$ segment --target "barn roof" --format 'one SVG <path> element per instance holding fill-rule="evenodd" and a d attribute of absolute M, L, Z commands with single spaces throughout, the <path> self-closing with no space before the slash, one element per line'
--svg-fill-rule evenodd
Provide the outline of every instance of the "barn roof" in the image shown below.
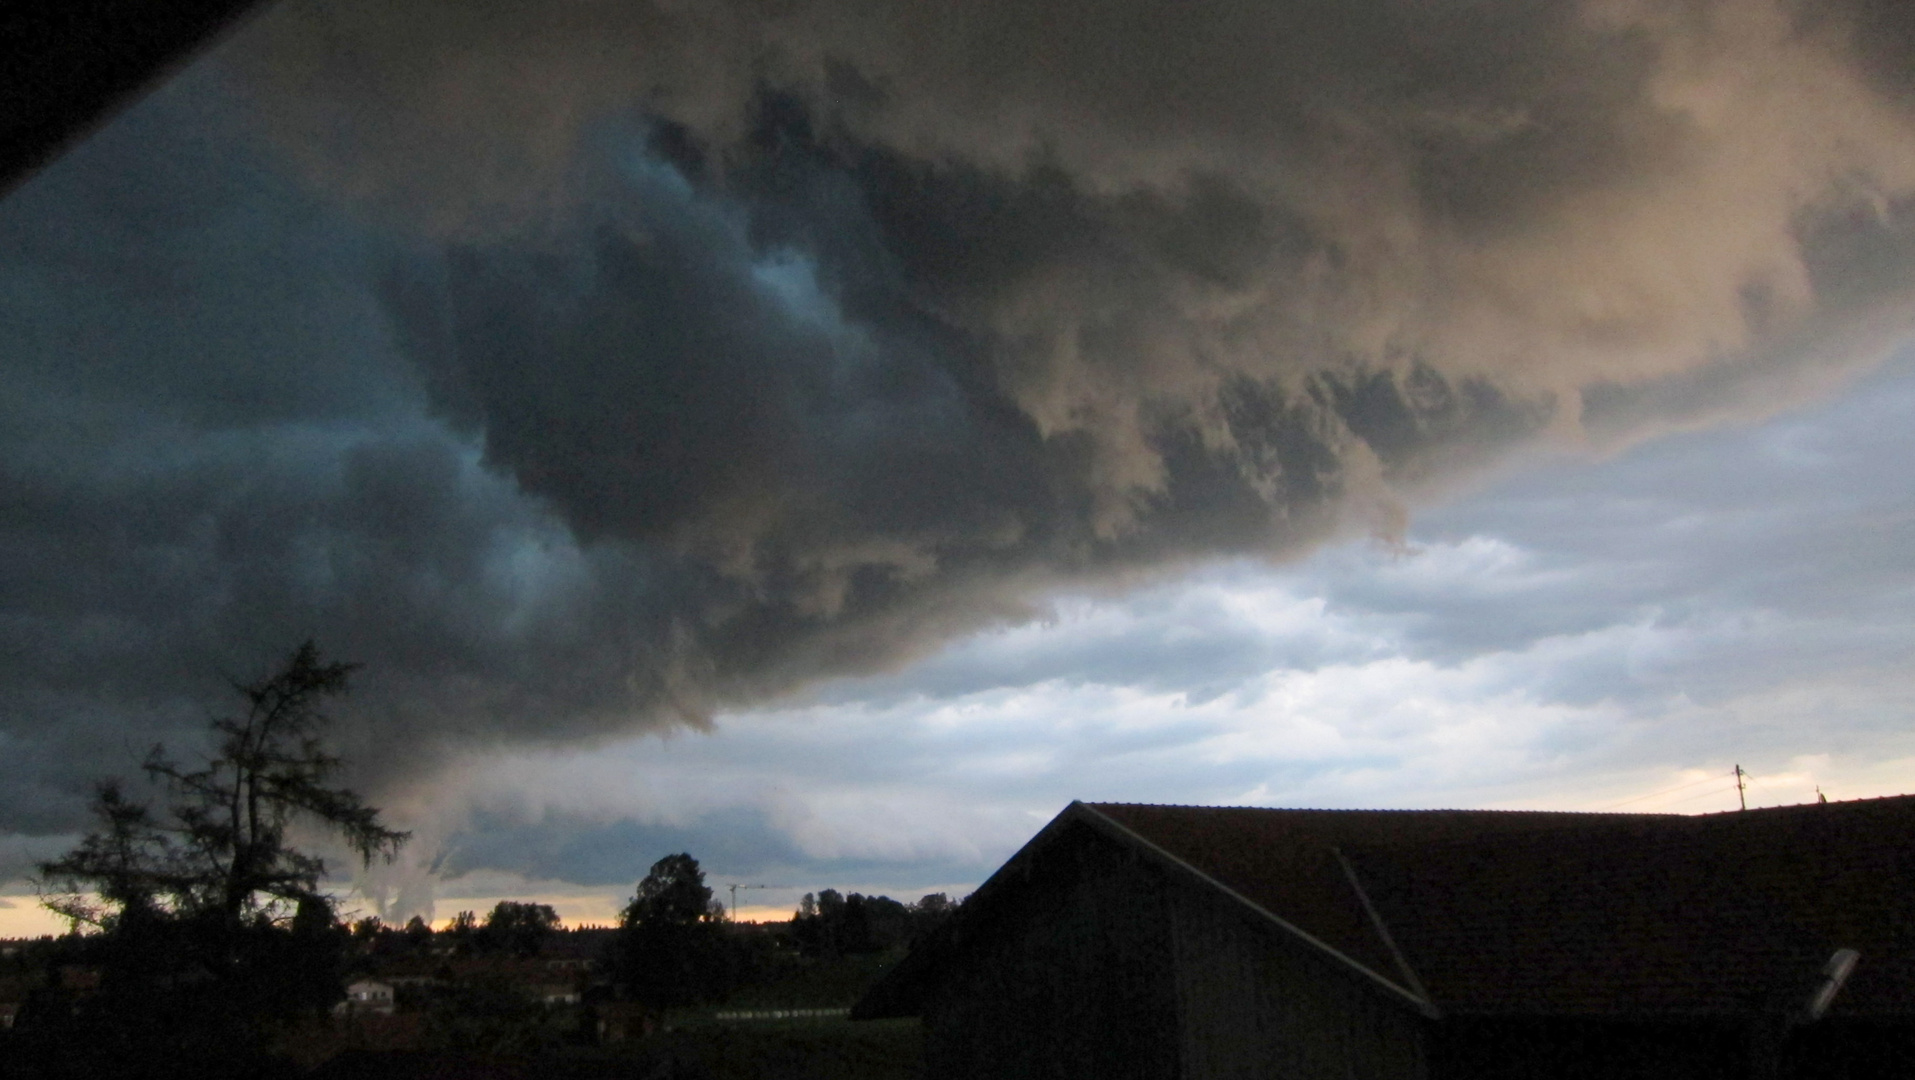
<path fill-rule="evenodd" d="M 1854 948 L 1862 957 L 1830 1010 L 1834 1014 L 1915 1016 L 1915 796 L 1697 816 L 1479 811 L 1328 811 L 1074 803 L 966 903 L 984 913 L 1077 824 L 1146 854 L 1173 875 L 1231 898 L 1257 917 L 1252 922 L 1319 948 L 1377 987 L 1433 1015 L 1525 1015 L 1671 1018 L 1789 1011 L 1807 1000 L 1835 949 Z M 914 955 L 860 1005 L 859 1015 L 905 1015 L 916 1010 L 939 969 L 957 956 L 967 920 L 974 935 L 989 918 L 961 913 L 953 934 Z"/>
<path fill-rule="evenodd" d="M 191 58 L 250 11 L 262 7 L 262 0 L 8 0 L 0 25 L 0 198 L 13 188 Z"/>

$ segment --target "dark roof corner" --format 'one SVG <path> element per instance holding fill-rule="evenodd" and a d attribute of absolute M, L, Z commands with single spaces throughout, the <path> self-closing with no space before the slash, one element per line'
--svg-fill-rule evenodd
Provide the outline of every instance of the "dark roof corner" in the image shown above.
<path fill-rule="evenodd" d="M 0 12 L 0 198 L 4 196 L 199 53 L 249 13 L 264 6 L 262 0 L 9 0 Z"/>
<path fill-rule="evenodd" d="M 879 979 L 852 1008 L 851 1020 L 890 1019 L 921 1015 L 926 993 L 947 961 L 954 955 L 982 910 L 988 907 L 1013 883 L 1021 879 L 1036 854 L 1048 849 L 1071 822 L 1082 820 L 1086 807 L 1081 801 L 1073 800 L 961 904 L 949 920 L 915 945 L 905 959 Z"/>

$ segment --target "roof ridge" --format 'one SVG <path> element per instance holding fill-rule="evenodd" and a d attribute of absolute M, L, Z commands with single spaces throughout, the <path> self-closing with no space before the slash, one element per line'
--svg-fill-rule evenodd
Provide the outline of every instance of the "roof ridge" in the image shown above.
<path fill-rule="evenodd" d="M 1436 807 L 1411 808 L 1391 807 L 1368 808 L 1287 806 L 1261 806 L 1081 800 L 1088 806 L 1134 807 L 1217 812 L 1248 811 L 1274 813 L 1405 815 L 1450 813 L 1605 818 L 1669 818 L 1708 819 L 1788 811 L 1857 806 L 1915 799 L 1915 792 L 1819 802 L 1806 802 L 1688 814 L 1665 811 L 1616 811 L 1507 808 Z"/>
<path fill-rule="evenodd" d="M 1452 807 L 1410 808 L 1286 807 L 1135 802 L 1095 802 L 1084 800 L 1086 806 L 1137 807 L 1213 811 L 1246 811 L 1276 813 L 1366 814 L 1424 814 L 1447 813 L 1623 818 L 1701 816 L 1649 811 L 1599 811 Z"/>
<path fill-rule="evenodd" d="M 1737 809 L 1705 812 L 1686 816 L 1697 818 L 1735 817 L 1739 815 L 1797 810 L 1817 810 L 1832 807 L 1845 807 L 1905 800 L 1915 800 L 1915 794 L 1905 793 L 1891 795 L 1871 796 L 1822 802 L 1785 803 L 1770 806 L 1754 807 L 1744 810 Z"/>

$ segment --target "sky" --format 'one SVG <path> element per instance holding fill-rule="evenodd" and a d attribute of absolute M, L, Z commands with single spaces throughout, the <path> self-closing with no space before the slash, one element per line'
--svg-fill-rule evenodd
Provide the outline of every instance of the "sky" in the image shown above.
<path fill-rule="evenodd" d="M 608 919 L 654 859 L 690 850 L 749 915 L 788 911 L 804 891 L 967 892 L 1071 799 L 1283 806 L 1731 810 L 1741 764 L 1750 806 L 1915 792 L 1910 680 L 1915 466 L 1915 22 L 1897 4 L 1400 2 L 664 5 L 625 0 L 499 5 L 283 0 L 0 202 L 0 934 L 40 932 L 31 867 L 78 839 L 94 779 L 133 772 L 148 745 L 197 753 L 206 719 L 304 639 L 364 666 L 332 729 L 357 786 L 415 839 L 391 867 L 334 862 L 351 907 L 397 919 L 542 898 L 574 922 Z"/>

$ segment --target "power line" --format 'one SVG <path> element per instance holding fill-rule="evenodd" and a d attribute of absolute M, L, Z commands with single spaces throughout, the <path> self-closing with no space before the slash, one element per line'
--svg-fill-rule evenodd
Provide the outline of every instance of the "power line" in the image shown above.
<path fill-rule="evenodd" d="M 1668 805 L 1675 805 L 1714 795 L 1727 794 L 1730 790 L 1736 790 L 1732 787 L 1725 787 L 1718 789 L 1710 790 L 1680 799 L 1676 800 Z"/>
<path fill-rule="evenodd" d="M 1640 796 L 1604 807 L 1594 812 L 1603 812 L 1691 788 L 1701 784 L 1721 781 L 1725 776 L 1734 774 L 1713 774 L 1685 784 Z"/>

